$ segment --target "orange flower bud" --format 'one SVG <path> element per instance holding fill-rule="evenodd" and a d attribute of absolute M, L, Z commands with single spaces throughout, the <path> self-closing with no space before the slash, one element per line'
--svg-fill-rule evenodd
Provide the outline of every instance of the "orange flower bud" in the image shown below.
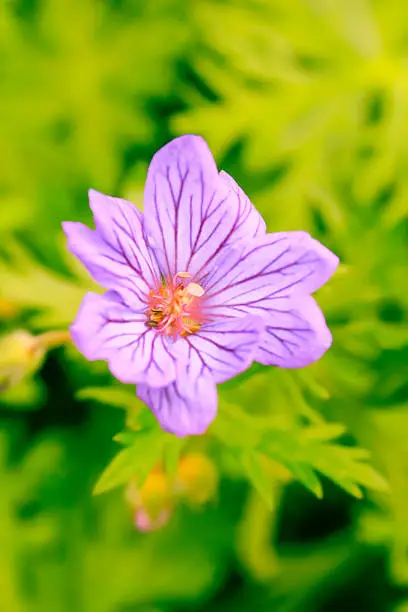
<path fill-rule="evenodd" d="M 143 485 L 139 489 L 135 480 L 130 482 L 126 491 L 126 498 L 134 513 L 134 519 L 136 527 L 142 531 L 152 531 L 166 525 L 170 517 L 173 506 L 173 497 L 171 485 L 166 475 L 160 470 L 157 469 L 150 473 Z"/>
<path fill-rule="evenodd" d="M 218 475 L 215 467 L 213 463 L 207 456 L 197 453 L 191 453 L 183 456 L 180 461 L 178 471 L 176 484 L 181 496 L 194 505 L 201 505 L 213 498 L 216 493 L 218 485 Z"/>

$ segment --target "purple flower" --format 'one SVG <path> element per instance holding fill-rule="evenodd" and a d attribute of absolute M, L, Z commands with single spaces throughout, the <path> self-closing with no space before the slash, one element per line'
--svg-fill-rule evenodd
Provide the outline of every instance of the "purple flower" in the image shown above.
<path fill-rule="evenodd" d="M 215 417 L 217 410 L 217 385 L 244 371 L 253 361 L 285 368 L 299 368 L 316 361 L 330 347 L 332 340 L 321 311 L 310 294 L 326 283 L 338 265 L 338 257 L 302 231 L 267 234 L 264 221 L 242 190 L 227 173 L 218 171 L 207 145 L 199 136 L 186 135 L 172 141 L 155 154 L 149 168 L 145 187 L 144 215 L 130 202 L 90 191 L 90 204 L 97 228 L 93 231 L 80 223 L 65 222 L 63 226 L 71 252 L 78 257 L 96 281 L 108 290 L 102 295 L 86 293 L 71 331 L 75 344 L 88 360 L 106 360 L 113 375 L 125 383 L 137 383 L 137 394 L 155 414 L 163 429 L 179 436 L 203 433 Z"/>

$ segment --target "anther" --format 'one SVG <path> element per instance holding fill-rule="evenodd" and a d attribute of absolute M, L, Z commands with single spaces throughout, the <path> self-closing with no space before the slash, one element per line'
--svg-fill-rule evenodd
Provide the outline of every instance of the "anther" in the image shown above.
<path fill-rule="evenodd" d="M 199 285 L 196 283 L 189 283 L 187 287 L 186 288 L 186 292 L 190 295 L 196 297 L 200 297 L 205 293 L 203 288 Z"/>
<path fill-rule="evenodd" d="M 185 278 L 191 278 L 192 274 L 187 272 L 180 272 L 176 274 L 176 277 Z"/>

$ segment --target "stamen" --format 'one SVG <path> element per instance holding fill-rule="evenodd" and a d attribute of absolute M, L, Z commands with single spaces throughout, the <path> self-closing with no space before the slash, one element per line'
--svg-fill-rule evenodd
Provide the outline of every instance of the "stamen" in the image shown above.
<path fill-rule="evenodd" d="M 191 278 L 192 275 L 190 273 L 186 272 L 178 272 L 176 275 L 176 277 L 183 278 Z"/>
<path fill-rule="evenodd" d="M 186 292 L 190 295 L 196 297 L 201 297 L 204 293 L 204 289 L 199 285 L 195 283 L 189 283 L 189 284 L 186 289 Z"/>
<path fill-rule="evenodd" d="M 204 296 L 204 290 L 198 283 L 190 282 L 185 285 L 183 280 L 193 277 L 189 272 L 179 272 L 173 277 L 172 281 L 168 282 L 163 277 L 161 286 L 155 291 L 150 291 L 150 307 L 146 313 L 148 318 L 146 324 L 147 327 L 155 328 L 156 331 L 174 337 L 178 335 L 185 337 L 199 330 L 201 326 L 198 298 Z"/>

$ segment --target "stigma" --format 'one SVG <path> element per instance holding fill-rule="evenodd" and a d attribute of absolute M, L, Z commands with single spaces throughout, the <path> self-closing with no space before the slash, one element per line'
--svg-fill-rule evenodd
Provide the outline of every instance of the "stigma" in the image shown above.
<path fill-rule="evenodd" d="M 156 331 L 175 338 L 179 336 L 185 337 L 194 333 L 200 329 L 202 323 L 202 319 L 200 315 L 200 298 L 205 294 L 204 290 L 199 284 L 190 281 L 192 275 L 187 272 L 179 272 L 168 282 L 164 279 L 157 291 L 150 290 L 149 301 L 149 307 L 147 311 L 147 317 L 146 326 L 152 328 Z"/>

